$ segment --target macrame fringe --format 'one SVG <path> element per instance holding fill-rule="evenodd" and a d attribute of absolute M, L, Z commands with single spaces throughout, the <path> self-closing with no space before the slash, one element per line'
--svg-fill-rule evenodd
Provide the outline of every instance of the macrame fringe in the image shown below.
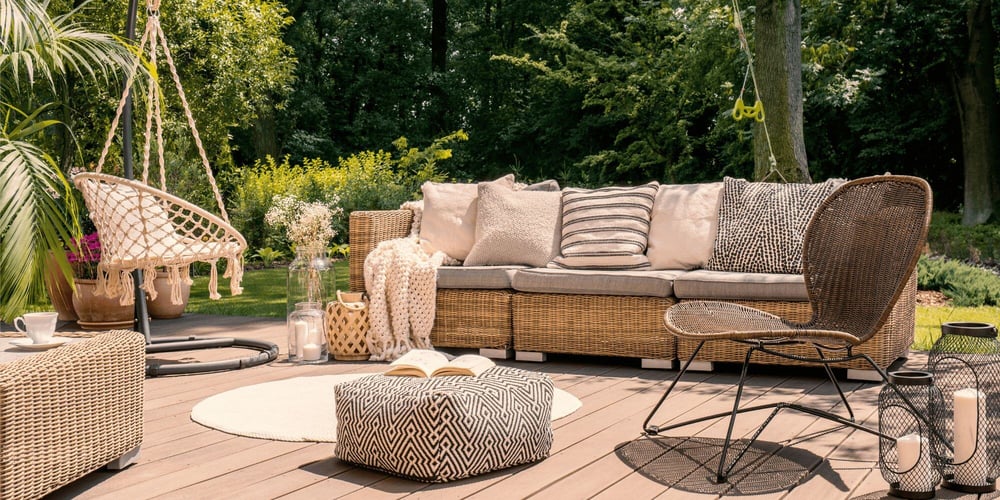
<path fill-rule="evenodd" d="M 209 289 L 209 295 L 212 300 L 217 300 L 221 298 L 221 296 L 218 291 L 218 279 L 219 279 L 217 267 L 217 260 L 213 260 L 209 262 L 211 267 L 210 276 L 210 280 L 208 285 Z"/>
<path fill-rule="evenodd" d="M 243 289 L 241 285 L 244 272 L 244 264 L 242 254 L 241 252 L 240 254 L 232 255 L 227 258 L 227 266 L 223 277 L 230 279 L 230 291 L 231 295 L 242 295 Z"/>

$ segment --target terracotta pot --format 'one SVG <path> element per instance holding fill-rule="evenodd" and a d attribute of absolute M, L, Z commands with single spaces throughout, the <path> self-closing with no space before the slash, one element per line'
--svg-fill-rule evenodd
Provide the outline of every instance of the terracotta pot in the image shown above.
<path fill-rule="evenodd" d="M 75 279 L 76 291 L 72 297 L 72 302 L 78 318 L 78 324 L 81 328 L 89 330 L 102 330 L 118 328 L 125 328 L 133 326 L 134 320 L 134 305 L 120 305 L 118 297 L 98 296 L 94 294 L 96 287 L 96 280 L 90 279 Z"/>
<path fill-rule="evenodd" d="M 171 319 L 180 317 L 183 313 L 189 300 L 190 292 L 190 284 L 181 283 L 182 304 L 173 304 L 171 301 L 171 288 L 169 284 L 169 279 L 165 276 L 157 276 L 154 280 L 154 287 L 157 293 L 157 298 L 153 300 L 148 300 L 147 303 L 149 314 L 153 319 Z"/>
<path fill-rule="evenodd" d="M 59 321 L 74 321 L 78 319 L 73 303 L 72 297 L 73 293 L 72 287 L 65 277 L 60 271 L 56 263 L 54 256 L 50 252 L 46 262 L 46 269 L 44 275 L 44 280 L 46 288 L 54 309 L 57 310 Z"/>

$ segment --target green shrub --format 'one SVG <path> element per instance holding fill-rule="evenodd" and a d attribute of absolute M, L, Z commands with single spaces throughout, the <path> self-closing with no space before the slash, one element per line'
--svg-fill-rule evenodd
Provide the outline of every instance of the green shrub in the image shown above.
<path fill-rule="evenodd" d="M 411 148 L 404 137 L 395 141 L 396 154 L 383 151 L 363 151 L 339 160 L 336 166 L 320 159 L 306 159 L 300 164 L 291 164 L 287 157 L 279 163 L 272 158 L 256 162 L 253 166 L 236 169 L 225 179 L 233 195 L 229 210 L 232 223 L 246 238 L 250 248 L 264 248 L 289 249 L 283 230 L 270 227 L 264 223 L 264 217 L 275 195 L 293 195 L 306 202 L 328 202 L 338 196 L 345 215 L 336 219 L 333 225 L 337 233 L 334 244 L 347 242 L 348 214 L 355 210 L 397 209 L 403 202 L 418 198 L 421 184 L 426 181 L 443 181 L 445 176 L 436 172 L 437 162 L 451 158 L 451 150 L 446 147 L 450 142 L 467 140 L 466 133 L 459 131 L 438 139 L 425 149 Z"/>
<path fill-rule="evenodd" d="M 960 307 L 973 307 L 985 305 L 1000 305 L 1000 277 L 990 271 L 967 265 L 957 261 L 940 258 L 930 258 L 923 256 L 918 263 L 918 288 L 926 290 L 937 290 L 953 300 L 954 305 Z"/>
<path fill-rule="evenodd" d="M 973 262 L 1000 262 L 1000 225 L 991 223 L 972 226 L 962 226 L 961 221 L 961 215 L 947 212 L 934 212 L 928 234 L 928 245 L 933 253 L 943 255 L 953 259 L 966 260 Z"/>

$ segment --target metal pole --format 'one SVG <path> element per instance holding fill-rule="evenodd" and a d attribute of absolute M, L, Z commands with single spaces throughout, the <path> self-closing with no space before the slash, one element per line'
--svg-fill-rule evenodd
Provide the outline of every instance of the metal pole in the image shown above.
<path fill-rule="evenodd" d="M 128 179 L 134 179 L 132 133 L 133 135 L 133 111 L 132 90 L 130 89 L 127 95 L 122 117 L 123 127 L 122 147 L 123 157 L 124 176 Z M 138 269 L 132 272 L 135 289 L 135 316 L 133 329 L 143 334 L 146 340 L 147 345 L 151 343 L 149 319 L 145 293 L 141 288 L 143 277 L 142 271 Z M 135 41 L 135 33 L 137 20 L 138 0 L 130 0 L 128 8 L 125 35 L 128 40 Z"/>

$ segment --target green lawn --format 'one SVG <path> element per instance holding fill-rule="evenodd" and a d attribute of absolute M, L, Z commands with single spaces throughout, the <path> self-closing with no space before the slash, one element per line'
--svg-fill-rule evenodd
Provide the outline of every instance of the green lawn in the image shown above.
<path fill-rule="evenodd" d="M 286 313 L 286 293 L 287 271 L 284 267 L 258 270 L 246 270 L 242 284 L 244 289 L 243 294 L 236 296 L 229 295 L 228 280 L 220 278 L 219 292 L 223 295 L 221 300 L 210 300 L 208 296 L 208 276 L 201 276 L 194 279 L 189 304 L 185 311 L 189 313 L 196 313 L 241 316 L 284 317 Z M 348 290 L 348 262 L 342 259 L 334 264 L 337 289 Z"/>
<path fill-rule="evenodd" d="M 1000 320 L 1000 307 L 994 306 L 966 307 L 958 307 L 942 306 L 938 307 L 924 306 L 917 306 L 915 338 L 913 348 L 917 350 L 929 350 L 941 334 L 940 325 L 949 322 L 979 322 L 995 324 Z"/>

